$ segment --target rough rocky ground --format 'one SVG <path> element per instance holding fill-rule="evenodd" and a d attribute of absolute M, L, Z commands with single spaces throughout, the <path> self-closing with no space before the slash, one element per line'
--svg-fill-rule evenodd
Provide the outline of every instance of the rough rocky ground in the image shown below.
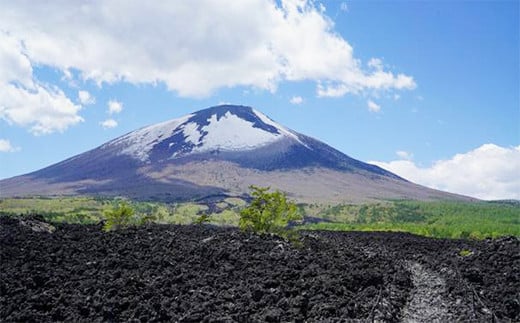
<path fill-rule="evenodd" d="M 480 241 L 430 239 L 401 233 L 369 233 L 303 232 L 303 247 L 297 248 L 276 237 L 245 234 L 234 229 L 203 226 L 154 225 L 103 234 L 100 226 L 56 225 L 55 229 L 39 222 L 38 218 L 23 221 L 2 217 L 0 223 L 0 321 L 156 321 L 205 322 L 351 321 L 412 322 L 447 321 L 518 322 L 520 318 L 520 241 L 516 238 Z M 472 254 L 464 257 L 459 255 L 461 249 L 471 250 Z"/>

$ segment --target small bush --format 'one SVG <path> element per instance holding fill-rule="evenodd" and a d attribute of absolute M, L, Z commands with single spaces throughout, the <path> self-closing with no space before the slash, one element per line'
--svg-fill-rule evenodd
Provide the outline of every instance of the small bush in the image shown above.
<path fill-rule="evenodd" d="M 466 249 L 463 249 L 459 251 L 459 256 L 463 257 L 467 257 L 473 254 L 474 253 L 470 250 Z"/>
<path fill-rule="evenodd" d="M 205 213 L 201 215 L 196 219 L 195 218 L 194 224 L 201 225 L 210 221 L 210 216 L 207 214 Z"/>
<path fill-rule="evenodd" d="M 240 213 L 239 227 L 243 230 L 262 234 L 269 233 L 273 233 L 292 240 L 296 239 L 293 231 L 286 228 L 290 221 L 302 220 L 302 217 L 295 203 L 288 201 L 285 194 L 277 190 L 273 192 L 269 192 L 270 188 L 266 188 L 254 186 L 250 186 L 251 192 L 253 199 L 250 205 L 243 209 Z"/>
<path fill-rule="evenodd" d="M 105 218 L 105 223 L 103 227 L 104 232 L 105 231 L 118 230 L 122 228 L 128 227 L 131 223 L 132 217 L 135 213 L 133 208 L 128 205 L 127 203 L 123 202 L 118 205 L 117 207 L 109 209 L 104 212 Z"/>
<path fill-rule="evenodd" d="M 158 219 L 156 215 L 152 214 L 146 214 L 144 215 L 139 217 L 138 222 L 139 225 L 148 225 L 153 223 L 157 221 Z"/>

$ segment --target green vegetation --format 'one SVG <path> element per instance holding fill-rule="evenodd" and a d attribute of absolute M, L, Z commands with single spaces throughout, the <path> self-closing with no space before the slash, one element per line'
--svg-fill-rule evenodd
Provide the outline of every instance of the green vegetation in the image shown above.
<path fill-rule="evenodd" d="M 106 219 L 103 228 L 104 231 L 108 231 L 117 230 L 127 227 L 132 224 L 132 217 L 135 213 L 134 209 L 131 208 L 128 204 L 123 202 L 118 205 L 117 207 L 105 210 L 105 217 Z"/>
<path fill-rule="evenodd" d="M 339 205 L 325 208 L 315 215 L 331 222 L 308 225 L 303 228 L 312 230 L 369 231 L 395 231 L 408 232 L 424 236 L 446 238 L 484 239 L 488 237 L 495 238 L 503 236 L 520 236 L 520 207 L 516 205 L 496 203 L 478 202 L 473 203 L 441 201 L 433 202 L 403 201 L 388 202 L 366 205 Z"/>
<path fill-rule="evenodd" d="M 51 222 L 62 222 L 82 224 L 90 224 L 97 223 L 105 217 L 103 213 L 107 206 L 112 205 L 114 201 L 107 199 L 102 199 L 87 197 L 59 197 L 55 198 L 35 197 L 33 198 L 12 198 L 0 200 L 0 215 L 20 215 L 37 214 L 41 215 L 47 220 Z"/>
<path fill-rule="evenodd" d="M 289 202 L 280 202 L 285 195 L 279 192 L 270 193 L 264 188 L 253 192 L 256 199 L 264 194 L 274 194 L 271 199 L 279 202 L 278 206 L 267 209 L 266 213 L 251 210 L 262 204 L 261 199 L 247 207 L 245 201 L 239 198 L 227 198 L 217 203 L 211 208 L 203 204 L 190 202 L 182 203 L 168 203 L 133 201 L 119 198 L 69 197 L 41 198 L 18 198 L 0 199 L 0 215 L 21 215 L 40 214 L 49 222 L 62 222 L 84 224 L 95 224 L 106 219 L 106 209 L 115 209 L 122 203 L 126 203 L 134 212 L 129 223 L 136 225 L 147 223 L 192 224 L 204 219 L 204 223 L 217 225 L 245 227 L 267 233 L 274 225 L 274 231 L 285 227 L 297 209 L 296 213 L 323 219 L 325 222 L 300 227 L 300 229 L 378 231 L 402 231 L 430 237 L 480 239 L 489 237 L 514 236 L 520 237 L 520 204 L 501 202 L 453 202 L 383 201 L 378 203 L 359 205 L 342 204 L 338 205 L 308 204 L 295 205 Z M 271 217 L 285 204 L 287 208 L 280 219 Z"/>
<path fill-rule="evenodd" d="M 201 225 L 210 221 L 210 216 L 207 214 L 202 214 L 195 220 L 194 224 Z"/>
<path fill-rule="evenodd" d="M 460 249 L 459 256 L 463 257 L 467 257 L 472 255 L 474 253 L 470 250 L 466 249 L 462 249 L 461 251 Z"/>
<path fill-rule="evenodd" d="M 286 238 L 296 238 L 293 231 L 287 228 L 290 221 L 302 220 L 302 216 L 298 211 L 296 204 L 287 200 L 285 193 L 279 191 L 269 192 L 269 188 L 250 186 L 251 192 L 253 199 L 250 205 L 241 210 L 240 214 L 239 227 L 243 230 L 262 234 L 273 233 Z"/>
<path fill-rule="evenodd" d="M 118 207 L 120 203 L 125 203 L 134 210 L 134 215 L 131 220 L 132 224 L 142 224 L 150 222 L 177 224 L 190 224 L 203 212 L 207 211 L 208 207 L 204 205 L 193 203 L 166 203 L 133 201 L 120 198 L 67 197 L 47 198 L 36 197 L 32 198 L 16 198 L 0 199 L 0 214 L 5 216 L 38 214 L 44 217 L 48 222 L 61 223 L 94 224 L 105 220 L 105 210 Z"/>

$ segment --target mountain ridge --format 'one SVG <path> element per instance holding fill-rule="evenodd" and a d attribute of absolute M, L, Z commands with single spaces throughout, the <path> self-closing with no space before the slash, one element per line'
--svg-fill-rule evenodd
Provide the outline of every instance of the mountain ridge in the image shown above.
<path fill-rule="evenodd" d="M 182 117 L 143 127 L 107 142 L 98 147 L 37 171 L 20 176 L 0 181 L 0 197 L 27 195 L 120 195 L 138 199 L 191 200 L 213 195 L 235 195 L 246 194 L 248 185 L 259 184 L 280 188 L 299 201 L 326 200 L 348 202 L 387 199 L 468 199 L 457 195 L 438 191 L 414 184 L 384 169 L 355 159 L 315 139 L 280 125 L 259 111 L 247 106 L 221 105 L 197 111 Z"/>

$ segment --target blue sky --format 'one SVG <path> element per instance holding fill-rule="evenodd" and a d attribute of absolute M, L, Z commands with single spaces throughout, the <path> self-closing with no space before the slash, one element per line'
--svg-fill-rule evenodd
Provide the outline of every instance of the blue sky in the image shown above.
<path fill-rule="evenodd" d="M 287 127 L 321 140 L 354 158 L 375 163 L 411 180 L 432 187 L 486 199 L 520 198 L 520 120 L 519 1 L 381 1 L 276 1 L 253 0 L 227 3 L 205 0 L 165 4 L 118 3 L 110 1 L 67 2 L 0 1 L 0 179 L 33 171 L 96 147 L 109 140 L 142 126 L 173 118 L 220 103 L 233 103 L 253 106 Z"/>

